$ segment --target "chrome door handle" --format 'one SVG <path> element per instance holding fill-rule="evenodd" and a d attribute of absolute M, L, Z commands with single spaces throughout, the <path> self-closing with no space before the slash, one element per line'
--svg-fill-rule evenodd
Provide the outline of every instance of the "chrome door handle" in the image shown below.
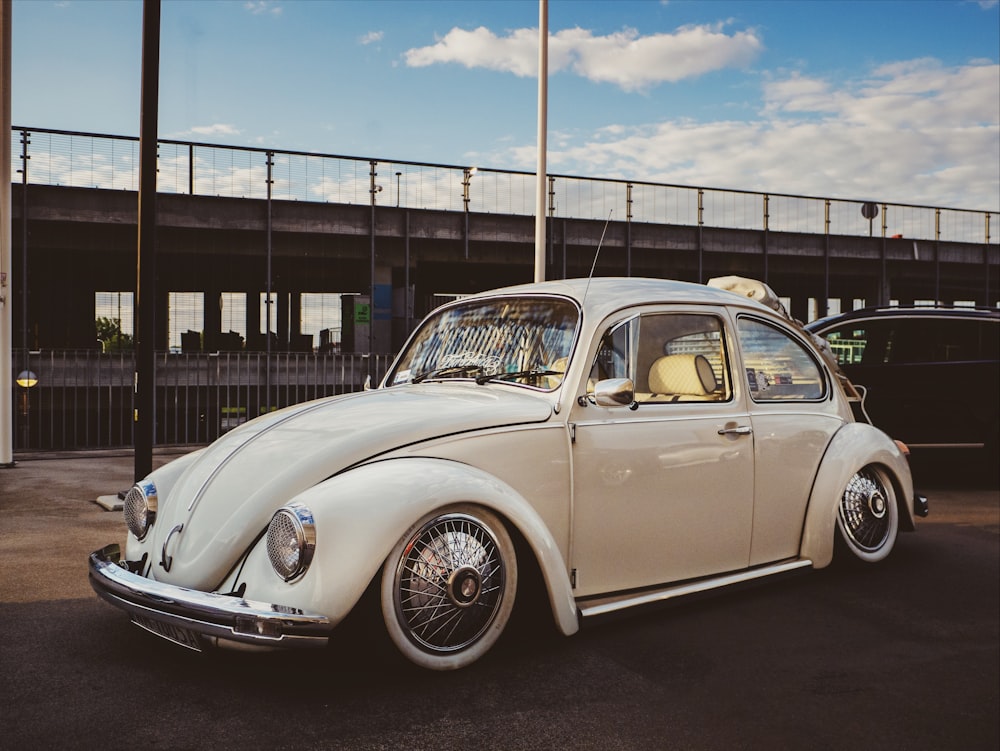
<path fill-rule="evenodd" d="M 749 426 L 739 426 L 737 427 L 733 427 L 723 428 L 718 430 L 718 435 L 748 435 L 752 433 L 752 428 Z"/>

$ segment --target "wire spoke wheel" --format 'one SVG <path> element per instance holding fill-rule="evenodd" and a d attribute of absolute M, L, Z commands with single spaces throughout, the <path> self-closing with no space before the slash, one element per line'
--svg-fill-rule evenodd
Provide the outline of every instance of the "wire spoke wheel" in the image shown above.
<path fill-rule="evenodd" d="M 516 586 L 516 564 L 512 544 L 501 522 L 485 511 L 470 509 L 435 515 L 419 523 L 399 543 L 383 569 L 383 613 L 390 636 L 406 657 L 421 665 L 435 669 L 449 669 L 471 663 L 492 646 L 508 620 Z"/>
<path fill-rule="evenodd" d="M 839 504 L 838 523 L 843 538 L 851 552 L 859 559 L 871 562 L 880 560 L 887 556 L 894 544 L 898 529 L 898 509 L 892 484 L 881 470 L 869 465 L 853 475 L 846 485 Z"/>

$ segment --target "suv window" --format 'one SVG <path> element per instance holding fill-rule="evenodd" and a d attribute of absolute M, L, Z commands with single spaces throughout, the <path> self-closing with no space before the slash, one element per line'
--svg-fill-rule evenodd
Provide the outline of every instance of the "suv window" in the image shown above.
<path fill-rule="evenodd" d="M 824 398 L 826 387 L 822 371 L 816 361 L 802 345 L 783 331 L 761 321 L 743 317 L 738 319 L 738 331 L 750 395 L 756 401 L 814 400 Z"/>
<path fill-rule="evenodd" d="M 1000 346 L 996 332 L 996 323 L 987 321 L 953 318 L 913 317 L 854 322 L 845 324 L 824 334 L 840 365 L 911 364 L 915 363 L 960 362 L 996 360 Z"/>

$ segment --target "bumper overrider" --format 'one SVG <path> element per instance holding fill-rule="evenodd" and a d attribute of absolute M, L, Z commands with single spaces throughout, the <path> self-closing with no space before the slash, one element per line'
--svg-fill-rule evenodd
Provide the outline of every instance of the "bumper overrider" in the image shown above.
<path fill-rule="evenodd" d="M 202 592 L 151 580 L 132 572 L 121 560 L 120 545 L 113 544 L 89 554 L 89 579 L 96 593 L 109 603 L 127 612 L 135 624 L 159 636 L 197 651 L 214 646 L 271 649 L 326 646 L 333 627 L 327 617 L 295 608 L 249 600 L 235 595 Z"/>

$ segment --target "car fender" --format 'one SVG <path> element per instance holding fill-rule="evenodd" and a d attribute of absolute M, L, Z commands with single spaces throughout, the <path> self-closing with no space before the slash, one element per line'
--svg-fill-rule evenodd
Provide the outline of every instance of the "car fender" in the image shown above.
<path fill-rule="evenodd" d="M 915 526 L 911 503 L 913 496 L 912 479 L 907 459 L 897 444 L 881 431 L 866 423 L 847 423 L 834 435 L 823 457 L 814 482 L 805 519 L 800 553 L 801 557 L 810 560 L 815 568 L 824 568 L 832 562 L 839 501 L 846 485 L 853 474 L 866 465 L 875 464 L 884 467 L 891 477 L 899 505 L 899 522 L 901 530 L 913 530 Z"/>
<path fill-rule="evenodd" d="M 472 466 L 451 460 L 409 457 L 383 460 L 362 465 L 320 483 L 292 500 L 307 506 L 313 515 L 316 531 L 315 554 L 307 571 L 298 578 L 286 583 L 275 573 L 267 557 L 265 536 L 254 546 L 243 566 L 224 586 L 235 588 L 246 581 L 246 597 L 325 614 L 336 624 L 349 613 L 383 565 L 395 544 L 424 515 L 459 503 L 480 505 L 501 516 L 523 536 L 539 563 L 558 629 L 567 636 L 579 629 L 578 614 L 564 560 L 554 539 L 540 516 L 522 496 L 500 479 Z"/>

